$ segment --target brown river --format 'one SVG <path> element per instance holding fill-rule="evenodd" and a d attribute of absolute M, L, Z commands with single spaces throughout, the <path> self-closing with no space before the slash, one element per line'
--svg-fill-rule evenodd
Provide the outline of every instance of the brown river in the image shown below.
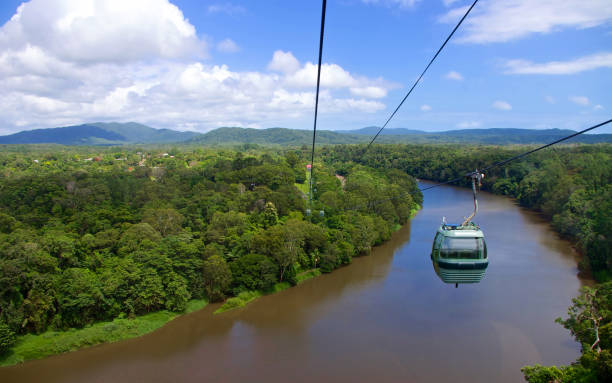
<path fill-rule="evenodd" d="M 567 364 L 579 356 L 579 346 L 554 319 L 563 315 L 582 283 L 577 276 L 576 258 L 568 243 L 558 238 L 539 217 L 518 207 L 512 200 L 482 192 L 479 198 L 481 209 L 475 220 L 484 229 L 491 263 L 481 284 L 455 286 L 442 283 L 435 273 L 430 260 L 431 242 L 443 215 L 451 222 L 458 222 L 470 213 L 472 201 L 471 190 L 451 187 L 440 187 L 426 192 L 423 208 L 410 223 L 394 234 L 390 241 L 375 249 L 370 256 L 354 259 L 353 264 L 279 293 L 258 299 L 243 309 L 212 315 L 218 304 L 210 305 L 200 311 L 176 319 L 157 331 L 142 337 L 0 369 L 0 382 L 88 382 L 476 382 L 522 382 L 521 367 L 527 364 Z"/>

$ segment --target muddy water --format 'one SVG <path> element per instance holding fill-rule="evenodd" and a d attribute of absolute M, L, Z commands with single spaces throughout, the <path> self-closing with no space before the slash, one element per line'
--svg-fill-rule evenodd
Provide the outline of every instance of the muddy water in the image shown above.
<path fill-rule="evenodd" d="M 562 364 L 572 362 L 579 353 L 579 347 L 554 319 L 563 314 L 580 287 L 574 255 L 568 243 L 561 240 L 536 216 L 518 208 L 511 200 L 483 193 L 480 198 L 481 210 L 476 220 L 483 228 L 487 239 L 490 265 L 482 282 L 475 285 L 462 285 L 457 289 L 440 281 L 434 271 L 429 258 L 433 236 L 443 214 L 451 222 L 458 222 L 470 212 L 471 191 L 450 187 L 441 187 L 426 192 L 424 206 L 410 224 L 398 231 L 390 241 L 374 250 L 371 256 L 355 259 L 353 264 L 275 295 L 263 297 L 243 309 L 212 316 L 218 305 L 211 305 L 200 311 L 175 320 L 156 332 L 140 338 L 91 348 L 0 370 L 1 382 L 266 382 L 515 382 L 523 380 L 519 368 L 526 364 Z"/>

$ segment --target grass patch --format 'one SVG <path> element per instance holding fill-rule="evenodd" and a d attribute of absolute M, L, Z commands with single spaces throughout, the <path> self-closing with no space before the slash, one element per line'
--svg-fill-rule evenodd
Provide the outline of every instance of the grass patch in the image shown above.
<path fill-rule="evenodd" d="M 227 299 L 223 305 L 219 309 L 215 310 L 214 314 L 218 314 L 223 312 L 237 308 L 243 307 L 250 302 L 259 297 L 263 295 L 261 291 L 243 291 L 238 296 L 231 298 Z"/>
<path fill-rule="evenodd" d="M 299 190 L 306 195 L 308 195 L 309 189 L 309 180 L 310 174 L 307 170 L 306 172 L 306 178 L 305 182 L 301 184 L 297 183 L 294 183 L 295 187 Z"/>
<path fill-rule="evenodd" d="M 297 282 L 297 284 L 300 284 L 307 280 L 315 277 L 321 275 L 321 271 L 318 269 L 312 269 L 314 270 L 309 270 L 301 273 L 296 276 Z"/>
<path fill-rule="evenodd" d="M 39 335 L 29 334 L 19 337 L 11 353 L 0 359 L 0 366 L 14 365 L 28 360 L 39 359 L 48 356 L 67 352 L 103 343 L 109 343 L 136 337 L 149 333 L 161 327 L 181 314 L 164 310 L 143 315 L 132 319 L 122 318 L 107 322 L 99 322 L 81 329 L 70 329 L 66 331 L 48 331 Z M 186 314 L 200 309 L 207 305 L 207 300 L 193 300 L 188 303 Z"/>
<path fill-rule="evenodd" d="M 264 295 L 276 293 L 280 292 L 287 289 L 291 287 L 291 284 L 287 282 L 280 282 L 275 284 L 270 290 L 264 292 L 260 291 L 247 291 L 241 292 L 238 296 L 227 299 L 221 307 L 215 310 L 214 314 L 219 314 L 234 309 L 243 307 L 254 300 Z M 319 272 L 317 275 L 321 273 Z"/>
<path fill-rule="evenodd" d="M 194 299 L 188 302 L 185 310 L 185 314 L 197 311 L 205 307 L 208 303 L 209 302 L 205 299 Z"/>
<path fill-rule="evenodd" d="M 295 183 L 296 188 L 306 195 L 308 194 L 309 188 L 309 184 L 306 182 L 302 183 L 304 184 Z"/>
<path fill-rule="evenodd" d="M 278 282 L 280 283 L 276 283 L 271 290 L 270 293 L 276 293 L 287 289 L 291 287 L 291 284 L 287 282 Z"/>

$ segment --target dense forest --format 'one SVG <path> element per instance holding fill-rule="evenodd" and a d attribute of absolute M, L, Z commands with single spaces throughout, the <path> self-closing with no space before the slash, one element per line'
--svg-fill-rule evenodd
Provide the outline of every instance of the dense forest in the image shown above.
<path fill-rule="evenodd" d="M 547 218 L 558 233 L 572 241 L 580 252 L 586 255 L 578 266 L 586 271 L 592 271 L 595 278 L 602 283 L 592 288 L 585 286 L 568 310 L 567 318 L 557 318 L 557 322 L 566 328 L 582 346 L 582 355 L 575 363 L 564 367 L 528 366 L 522 369 L 526 380 L 531 383 L 543 383 L 556 382 L 562 383 L 579 382 L 589 383 L 612 381 L 612 280 L 612 193 L 612 145 L 564 146 L 537 153 L 502 167 L 494 168 L 487 172 L 483 184 L 483 189 L 495 193 L 513 197 L 523 206 L 540 212 Z M 468 172 L 517 155 L 525 151 L 525 147 L 440 146 L 427 145 L 378 145 L 365 152 L 363 147 L 349 146 L 326 147 L 322 154 L 328 164 L 342 169 L 342 164 L 352 161 L 379 169 L 398 169 L 420 178 L 442 182 L 460 177 Z M 466 178 L 462 185 L 468 187 L 470 181 Z"/>
<path fill-rule="evenodd" d="M 0 137 L 0 144 L 50 144 L 73 145 L 101 145 L 106 146 L 136 144 L 176 144 L 198 146 L 228 146 L 242 144 L 255 144 L 267 146 L 276 145 L 280 147 L 310 145 L 312 138 L 310 130 L 279 128 L 260 129 L 235 127 L 221 127 L 205 133 L 185 132 L 166 129 L 157 129 L 133 122 L 126 123 L 90 123 L 79 125 L 54 128 L 28 130 Z M 524 144 L 539 144 L 554 141 L 574 133 L 574 130 L 548 129 L 537 130 L 529 129 L 504 129 L 500 128 L 480 129 L 466 129 L 438 132 L 429 132 L 399 128 L 392 129 L 386 128 L 377 139 L 377 143 L 392 144 L 400 143 L 409 144 L 439 144 L 443 143 L 499 145 Z M 317 135 L 317 144 L 322 145 L 345 144 L 367 144 L 380 128 L 373 126 L 355 130 L 318 130 Z M 612 134 L 589 134 L 577 136 L 573 139 L 575 143 L 612 143 Z"/>
<path fill-rule="evenodd" d="M 423 201 L 414 177 L 442 182 L 523 152 L 525 147 L 426 145 L 376 145 L 367 150 L 364 145 L 327 146 L 319 151 L 314 173 L 314 206 L 309 210 L 307 195 L 309 149 L 268 149 L 248 144 L 229 149 L 116 147 L 6 146 L 0 153 L 0 349 L 9 350 L 17 335 L 82 327 L 97 321 L 128 317 L 160 310 L 182 311 L 191 298 L 204 298 L 215 301 L 243 293 L 272 291 L 278 283 L 295 284 L 303 274 L 315 269 L 327 273 L 389 238 L 393 230 L 404 224 Z M 611 144 L 564 146 L 544 151 L 487 172 L 482 189 L 515 198 L 520 205 L 543 213 L 559 234 L 573 241 L 577 250 L 585 255 L 579 266 L 603 283 L 612 277 L 612 148 Z M 523 371 L 529 382 L 594 382 L 612 376 L 612 288 L 609 282 L 582 291 L 568 311 L 568 319 L 557 319 L 583 346 L 583 357 L 569 367 L 525 367 Z"/>
<path fill-rule="evenodd" d="M 522 206 L 541 212 L 551 223 L 558 233 L 572 241 L 580 252 L 586 255 L 580 265 L 585 271 L 590 268 L 598 282 L 612 279 L 612 198 L 612 144 L 564 146 L 535 153 L 520 160 L 488 170 L 481 189 L 515 198 Z M 325 162 L 342 170 L 342 164 L 353 161 L 363 165 L 380 169 L 397 169 L 419 178 L 441 182 L 457 178 L 471 171 L 517 155 L 525 151 L 525 147 L 414 145 L 378 145 L 365 152 L 363 147 L 343 145 L 323 148 L 322 153 Z M 466 178 L 462 185 L 468 187 L 470 181 Z"/>
<path fill-rule="evenodd" d="M 368 253 L 371 247 L 388 239 L 394 229 L 405 223 L 422 202 L 415 179 L 397 169 L 377 169 L 351 162 L 342 164 L 342 178 L 333 166 L 315 164 L 315 203 L 311 213 L 304 192 L 307 188 L 306 152 L 301 150 L 279 152 L 241 147 L 239 151 L 188 150 L 148 151 L 136 148 L 108 148 L 26 147 L 14 146 L 0 152 L 0 345 L 5 351 L 13 343 L 15 334 L 40 333 L 48 329 L 79 328 L 97 321 L 163 310 L 182 311 L 190 299 L 204 297 L 214 301 L 246 291 L 268 291 L 278 282 L 295 284 L 299 274 L 315 268 L 325 273 L 351 261 L 352 257 Z"/>

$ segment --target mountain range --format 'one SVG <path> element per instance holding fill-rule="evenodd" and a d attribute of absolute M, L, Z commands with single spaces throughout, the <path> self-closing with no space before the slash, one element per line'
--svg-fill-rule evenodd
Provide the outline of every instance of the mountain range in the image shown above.
<path fill-rule="evenodd" d="M 156 129 L 137 123 L 129 122 L 127 123 L 89 123 L 80 125 L 45 129 L 28 130 L 5 136 L 0 136 L 0 144 L 38 144 L 47 143 L 67 145 L 109 145 L 162 143 L 187 141 L 199 133 L 177 131 L 168 129 Z"/>
<path fill-rule="evenodd" d="M 0 144 L 38 144 L 47 143 L 67 145 L 109 145 L 178 143 L 209 146 L 218 145 L 250 144 L 286 146 L 310 145 L 312 141 L 312 131 L 281 128 L 258 129 L 234 127 L 222 127 L 203 134 L 192 132 L 184 132 L 167 129 L 157 129 L 129 121 L 128 123 L 89 123 L 80 125 L 45 129 L 28 130 L 5 136 L 0 136 Z M 377 139 L 376 143 L 445 143 L 501 145 L 510 144 L 539 144 L 551 142 L 576 132 L 572 130 L 550 129 L 541 130 L 523 129 L 467 129 L 438 132 L 429 132 L 399 128 L 384 129 Z M 349 144 L 368 143 L 378 131 L 378 127 L 371 126 L 360 129 L 331 131 L 321 130 L 317 131 L 317 143 L 322 145 L 329 144 Z M 585 134 L 571 139 L 567 143 L 612 143 L 612 134 Z"/>

